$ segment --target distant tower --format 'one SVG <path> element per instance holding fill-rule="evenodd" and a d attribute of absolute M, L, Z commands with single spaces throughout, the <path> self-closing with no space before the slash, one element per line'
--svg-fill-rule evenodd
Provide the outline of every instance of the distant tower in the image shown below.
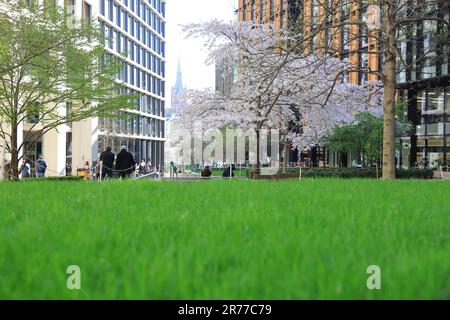
<path fill-rule="evenodd" d="M 186 105 L 186 99 L 184 96 L 186 90 L 184 86 L 183 85 L 182 75 L 181 64 L 180 59 L 178 59 L 178 64 L 177 69 L 175 86 L 173 88 L 172 86 L 171 101 L 172 99 L 171 107 L 171 111 L 172 115 L 178 114 L 179 113 L 183 110 Z"/>
<path fill-rule="evenodd" d="M 180 59 L 178 59 L 177 71 L 176 80 L 175 89 L 177 93 L 181 93 L 182 92 L 184 88 L 183 87 L 182 77 L 181 64 Z"/>

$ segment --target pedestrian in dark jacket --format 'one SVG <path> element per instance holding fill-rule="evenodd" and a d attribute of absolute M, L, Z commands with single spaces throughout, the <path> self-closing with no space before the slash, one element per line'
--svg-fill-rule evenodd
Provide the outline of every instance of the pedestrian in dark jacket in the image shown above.
<path fill-rule="evenodd" d="M 43 178 L 45 177 L 45 173 L 47 168 L 47 164 L 46 163 L 42 158 L 42 156 L 39 156 L 38 160 L 36 162 L 36 177 L 39 178 Z"/>
<path fill-rule="evenodd" d="M 100 155 L 100 160 L 102 163 L 102 178 L 104 178 L 107 176 L 110 178 L 114 177 L 113 176 L 114 162 L 115 157 L 114 153 L 111 152 L 111 147 L 107 147 L 106 151 L 103 151 Z"/>
<path fill-rule="evenodd" d="M 212 172 L 209 166 L 207 166 L 203 169 L 205 170 L 202 170 L 201 175 L 201 177 L 206 178 L 210 178 L 212 174 Z"/>
<path fill-rule="evenodd" d="M 120 151 L 117 156 L 116 162 L 116 166 L 115 168 L 119 176 L 123 179 L 131 176 L 129 175 L 136 170 L 136 163 L 133 156 L 130 152 L 127 151 L 125 146 L 122 146 Z"/>
<path fill-rule="evenodd" d="M 234 177 L 234 174 L 235 166 L 233 163 L 233 165 L 226 168 L 223 173 L 222 177 L 227 178 L 229 178 L 230 176 L 230 169 L 231 171 L 231 177 Z"/>

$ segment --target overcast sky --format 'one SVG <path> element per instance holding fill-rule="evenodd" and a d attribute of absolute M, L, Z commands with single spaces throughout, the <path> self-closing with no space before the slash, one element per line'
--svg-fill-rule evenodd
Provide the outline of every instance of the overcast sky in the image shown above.
<path fill-rule="evenodd" d="M 167 85 L 166 97 L 170 103 L 170 89 L 175 84 L 177 63 L 180 58 L 184 85 L 189 89 L 197 89 L 210 87 L 214 87 L 214 66 L 205 66 L 206 54 L 202 48 L 203 44 L 201 40 L 197 39 L 185 39 L 181 32 L 180 24 L 186 24 L 194 22 L 208 21 L 215 18 L 227 21 L 233 20 L 235 10 L 237 1 L 233 0 L 167 0 L 167 8 L 166 12 L 167 26 L 167 32 L 166 36 L 167 46 Z"/>

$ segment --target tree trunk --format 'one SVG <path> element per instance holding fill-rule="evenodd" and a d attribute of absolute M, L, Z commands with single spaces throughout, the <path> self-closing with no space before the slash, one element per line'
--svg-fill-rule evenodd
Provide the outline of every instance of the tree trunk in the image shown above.
<path fill-rule="evenodd" d="M 382 175 L 384 180 L 391 180 L 395 179 L 395 108 L 396 86 L 396 46 L 395 23 L 396 6 L 395 1 L 388 1 L 383 7 L 383 16 L 384 28 L 385 46 L 384 51 L 385 67 L 383 80 L 384 84 L 384 121 L 383 136 Z"/>
<path fill-rule="evenodd" d="M 253 172 L 253 176 L 254 178 L 258 176 L 260 173 L 260 131 L 259 124 L 256 129 L 256 165 Z"/>
<path fill-rule="evenodd" d="M 9 173 L 11 181 L 12 180 L 18 180 L 19 176 L 19 162 L 18 143 L 17 138 L 18 132 L 18 128 L 17 124 L 13 123 L 11 127 L 11 159 Z"/>
<path fill-rule="evenodd" d="M 283 146 L 283 173 L 286 173 L 286 170 L 288 162 L 288 143 L 286 138 L 286 141 Z"/>
<path fill-rule="evenodd" d="M 256 166 L 253 171 L 253 178 L 255 178 L 260 175 L 260 132 L 262 125 L 261 121 L 257 121 L 256 124 Z M 260 110 L 261 108 L 261 97 L 259 96 L 257 100 L 256 110 Z M 260 115 L 258 112 L 258 116 Z"/>

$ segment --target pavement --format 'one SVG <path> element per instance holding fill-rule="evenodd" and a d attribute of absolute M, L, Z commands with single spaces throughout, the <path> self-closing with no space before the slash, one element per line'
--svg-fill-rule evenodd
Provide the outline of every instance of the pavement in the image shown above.
<path fill-rule="evenodd" d="M 438 171 L 434 171 L 434 179 L 441 179 L 450 180 L 450 172 L 444 172 Z"/>

